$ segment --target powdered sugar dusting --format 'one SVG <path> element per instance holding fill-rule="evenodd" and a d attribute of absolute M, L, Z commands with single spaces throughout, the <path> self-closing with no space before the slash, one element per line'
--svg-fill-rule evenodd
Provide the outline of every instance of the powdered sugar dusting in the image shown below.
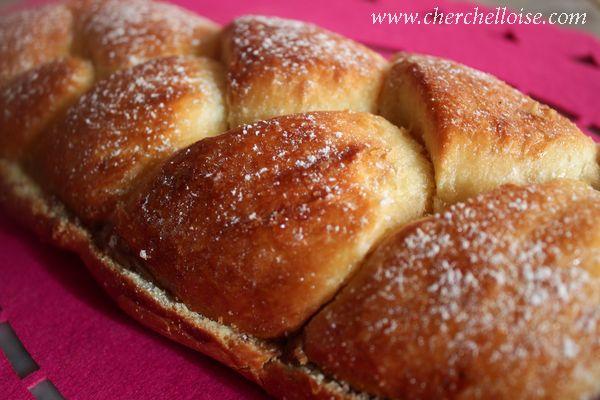
<path fill-rule="evenodd" d="M 70 108 L 64 121 L 57 125 L 42 147 L 45 165 L 41 168 L 60 191 L 63 199 L 76 209 L 87 208 L 90 214 L 99 213 L 102 207 L 111 205 L 111 200 L 128 190 L 131 182 L 149 162 L 153 162 L 169 155 L 198 135 L 208 134 L 208 132 L 198 132 L 182 122 L 188 115 L 206 107 L 222 107 L 222 97 L 207 60 L 184 57 L 169 57 L 151 61 L 126 70 L 122 70 L 99 82 Z"/>
<path fill-rule="evenodd" d="M 430 56 L 407 54 L 403 53 L 396 59 L 394 68 L 408 69 L 410 73 L 422 81 L 431 107 L 439 117 L 440 129 L 456 129 L 465 135 L 481 140 L 481 133 L 488 133 L 494 144 L 488 147 L 495 152 L 535 152 L 548 143 L 549 139 L 558 136 L 581 134 L 575 126 L 548 106 L 539 103 L 489 74 L 446 60 Z M 404 79 L 401 74 L 397 74 L 396 79 Z"/>
<path fill-rule="evenodd" d="M 600 223 L 600 197 L 594 193 L 595 203 L 581 208 L 568 204 L 578 212 L 565 212 L 565 200 L 577 204 L 584 193 L 571 192 L 557 185 L 548 195 L 533 186 L 526 189 L 505 189 L 494 197 L 481 195 L 465 203 L 459 203 L 420 226 L 404 238 L 404 246 L 394 257 L 395 262 L 392 268 L 378 269 L 374 279 L 384 281 L 394 276 L 383 291 L 393 297 L 399 285 L 410 286 L 416 270 L 425 267 L 430 278 L 426 291 L 436 298 L 428 306 L 428 318 L 437 320 L 441 331 L 448 329 L 446 320 L 461 323 L 462 328 L 448 344 L 449 348 L 464 346 L 466 337 L 491 329 L 505 329 L 513 335 L 532 329 L 532 324 L 544 324 L 536 328 L 549 330 L 552 334 L 545 338 L 537 332 L 522 344 L 509 339 L 491 353 L 491 357 L 504 360 L 527 356 L 534 352 L 552 353 L 559 352 L 559 357 L 571 357 L 576 350 L 576 344 L 560 330 L 552 332 L 552 321 L 540 321 L 536 314 L 542 310 L 546 316 L 560 317 L 564 308 L 573 303 L 583 306 L 594 320 L 584 324 L 590 329 L 597 329 L 599 323 L 597 310 L 598 304 L 590 303 L 588 290 L 594 280 L 587 269 L 600 262 L 600 251 L 576 245 L 581 224 Z M 497 287 L 497 293 L 492 304 L 478 303 L 465 307 L 465 301 L 489 285 Z M 600 344 L 596 335 L 595 344 Z M 467 266 L 478 265 L 476 269 Z"/>
<path fill-rule="evenodd" d="M 177 128 L 176 121 L 169 117 L 174 111 L 173 102 L 187 94 L 209 92 L 206 87 L 211 83 L 198 77 L 194 70 L 193 64 L 189 59 L 173 57 L 149 62 L 132 69 L 122 71 L 100 82 L 88 93 L 82 96 L 76 106 L 70 110 L 65 122 L 67 129 L 75 135 L 93 131 L 104 132 L 102 143 L 98 143 L 102 148 L 92 149 L 108 155 L 113 154 L 117 159 L 122 151 L 129 151 L 127 142 L 139 139 L 146 153 L 165 152 L 173 147 L 171 140 L 177 137 L 177 132 L 172 131 Z M 83 154 L 87 158 L 93 154 Z"/>
<path fill-rule="evenodd" d="M 444 212 L 404 230 L 378 249 L 356 279 L 317 320 L 313 339 L 309 326 L 309 339 L 318 342 L 320 361 L 324 368 L 351 382 L 353 363 L 369 354 L 375 366 L 373 382 L 384 382 L 384 395 L 451 393 L 472 389 L 461 387 L 464 380 L 488 394 L 519 388 L 552 391 L 553 380 L 573 368 L 575 358 L 583 366 L 581 352 L 584 348 L 589 361 L 597 361 L 600 354 L 600 236 L 600 194 L 582 184 L 559 182 L 522 188 L 509 186 L 455 205 Z M 421 369 L 424 362 L 432 363 L 425 369 L 443 377 L 449 384 L 443 389 Z M 487 379 L 493 379 L 495 385 L 483 387 Z M 530 381 L 525 387 L 522 378 Z"/>
<path fill-rule="evenodd" d="M 362 76 L 369 76 L 382 65 L 383 59 L 368 49 L 350 40 L 311 24 L 303 22 L 272 17 L 254 16 L 245 16 L 234 21 L 231 30 L 232 42 L 229 79 L 231 87 L 237 90 L 248 91 L 252 83 L 246 78 L 251 75 L 255 77 L 275 73 L 275 77 L 282 86 L 286 81 L 286 77 L 299 77 L 310 78 L 310 74 L 318 65 L 328 69 L 343 71 L 349 69 Z"/>
<path fill-rule="evenodd" d="M 157 2 L 141 0 L 105 0 L 92 3 L 85 11 L 82 31 L 89 41 L 88 45 L 93 56 L 102 66 L 111 69 L 131 66 L 155 57 L 184 54 L 193 54 L 197 49 L 204 35 L 215 30 L 215 24 L 207 20 L 173 5 Z"/>
<path fill-rule="evenodd" d="M 71 42 L 72 16 L 66 7 L 52 5 L 33 10 L 29 10 L 0 17 L 0 84 L 16 75 L 45 62 L 51 61 L 63 56 L 68 52 Z"/>
<path fill-rule="evenodd" d="M 2 114 L 5 121 L 16 119 L 20 117 L 19 113 L 23 109 L 30 107 L 34 101 L 43 99 L 46 104 L 53 105 L 65 89 L 69 89 L 72 81 L 78 77 L 74 75 L 82 66 L 81 62 L 73 59 L 67 59 L 65 60 L 51 62 L 32 70 L 28 74 L 23 74 L 10 85 L 5 86 L 0 93 L 0 104 L 2 104 Z M 22 121 L 21 127 L 26 131 L 33 121 L 28 118 Z"/>
<path fill-rule="evenodd" d="M 75 96 L 89 84 L 91 79 L 91 67 L 86 63 L 78 59 L 69 58 L 59 61 L 50 62 L 20 75 L 0 90 L 0 149 L 0 154 L 13 152 L 12 156 L 18 157 L 28 146 L 35 136 L 58 110 L 71 100 L 75 100 Z"/>
<path fill-rule="evenodd" d="M 380 119 L 365 113 L 339 112 L 321 112 L 291 115 L 239 127 L 219 136 L 203 140 L 178 153 L 162 166 L 160 173 L 119 210 L 116 225 L 119 234 L 136 255 L 144 249 L 148 268 L 158 280 L 194 309 L 261 337 L 275 337 L 295 329 L 336 290 L 374 243 L 389 227 L 423 210 L 426 194 L 418 194 L 406 201 L 416 206 L 408 211 L 396 182 L 406 171 L 394 163 L 400 150 L 387 148 L 395 130 L 386 133 Z M 233 301 L 242 295 L 245 302 Z"/>

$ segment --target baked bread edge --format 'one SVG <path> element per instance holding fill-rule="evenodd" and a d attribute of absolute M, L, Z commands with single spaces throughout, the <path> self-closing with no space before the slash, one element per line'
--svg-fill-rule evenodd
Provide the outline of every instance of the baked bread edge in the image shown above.
<path fill-rule="evenodd" d="M 0 158 L 0 206 L 9 217 L 36 234 L 41 240 L 78 255 L 94 278 L 123 311 L 140 323 L 177 342 L 202 353 L 224 364 L 260 386 L 270 394 L 278 398 L 295 399 L 359 399 L 370 398 L 367 394 L 353 392 L 347 384 L 330 380 L 319 372 L 308 367 L 288 364 L 280 357 L 284 347 L 242 333 L 190 310 L 182 303 L 177 302 L 152 282 L 115 261 L 97 245 L 92 234 L 83 227 L 59 201 L 46 195 L 35 181 L 26 174 L 19 164 Z"/>

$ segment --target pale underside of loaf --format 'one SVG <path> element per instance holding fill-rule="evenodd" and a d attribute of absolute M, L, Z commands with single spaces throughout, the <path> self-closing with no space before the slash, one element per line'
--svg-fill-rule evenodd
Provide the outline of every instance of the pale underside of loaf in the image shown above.
<path fill-rule="evenodd" d="M 79 254 L 94 277 L 125 312 L 152 329 L 223 362 L 279 398 L 367 398 L 372 396 L 407 398 L 588 398 L 598 394 L 600 339 L 600 316 L 592 310 L 600 304 L 599 195 L 587 185 L 600 185 L 599 148 L 566 119 L 491 76 L 452 62 L 427 56 L 400 54 L 389 63 L 372 51 L 341 36 L 306 23 L 259 16 L 240 17 L 225 28 L 173 6 L 148 1 L 85 0 L 5 17 L 0 22 L 0 123 L 0 200 L 5 208 L 44 239 Z M 388 333 L 403 322 L 377 305 L 361 317 L 363 304 L 352 305 L 350 292 L 362 290 L 411 310 L 412 302 L 391 289 L 386 279 L 404 280 L 391 272 L 411 270 L 398 264 L 411 242 L 412 263 L 435 276 L 437 265 L 456 255 L 445 247 L 448 229 L 457 243 L 474 243 L 463 256 L 461 268 L 448 267 L 440 279 L 454 278 L 475 267 L 490 275 L 504 256 L 522 273 L 541 276 L 526 283 L 564 311 L 566 324 L 554 326 L 549 339 L 540 332 L 539 346 L 519 353 L 527 361 L 523 370 L 509 367 L 510 354 L 491 361 L 482 348 L 479 358 L 461 352 L 453 362 L 423 355 L 398 364 L 401 338 Z M 535 236 L 512 220 L 511 210 L 552 229 L 552 235 Z M 577 327 L 582 317 L 568 312 L 591 309 L 584 330 L 568 331 L 569 317 Z M 469 295 L 469 285 L 450 287 L 468 300 L 486 305 L 487 296 Z M 468 230 L 476 226 L 491 241 L 486 254 Z M 523 288 L 513 282 L 514 297 L 498 285 L 498 302 L 514 300 Z M 524 238 L 515 248 L 501 250 L 503 234 Z M 522 312 L 541 318 L 551 316 L 531 303 Z M 561 305 L 575 286 L 589 295 Z M 493 330 L 500 350 L 517 345 Z M 449 290 L 436 292 L 446 281 L 434 286 L 433 301 L 445 301 Z M 445 320 L 447 316 L 427 307 L 410 316 L 431 314 Z M 537 332 L 533 320 L 517 316 L 514 321 Z M 471 325 L 453 337 L 449 343 L 463 343 Z M 557 284 L 562 267 L 571 275 Z M 552 339 L 560 341 L 560 351 L 553 351 Z M 481 317 L 463 305 L 475 322 Z M 433 225 L 431 237 L 418 236 Z M 392 356 L 376 353 L 386 347 Z M 583 214 L 588 220 L 572 225 Z M 359 324 L 368 320 L 376 329 Z M 422 363 L 433 366 L 423 373 Z M 453 217 L 461 221 L 445 226 Z"/>

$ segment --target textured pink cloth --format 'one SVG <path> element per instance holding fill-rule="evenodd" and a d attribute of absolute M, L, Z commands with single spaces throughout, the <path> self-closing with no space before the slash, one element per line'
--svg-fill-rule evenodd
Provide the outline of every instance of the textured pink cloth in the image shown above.
<path fill-rule="evenodd" d="M 146 329 L 123 314 L 93 280 L 77 257 L 41 243 L 2 214 L 0 218 L 0 304 L 4 310 L 2 317 L 9 322 L 41 369 L 20 382 L 0 352 L 0 399 L 27 399 L 27 387 L 47 376 L 67 399 L 187 399 L 206 398 L 215 399 L 264 398 L 261 390 L 221 365 L 202 355 L 190 350 Z"/>
<path fill-rule="evenodd" d="M 0 321 L 8 321 L 41 369 L 22 380 L 15 375 L 4 357 L 0 353 L 0 399 L 31 399 L 28 388 L 47 376 L 67 399 L 214 399 L 261 398 L 265 396 L 260 389 L 210 359 L 169 341 L 144 328 L 121 313 L 92 279 L 78 259 L 39 242 L 4 216 L 0 215 Z M 332 0 L 315 5 L 305 0 L 275 2 L 264 0 L 243 1 L 229 0 L 178 0 L 179 4 L 224 24 L 235 16 L 248 13 L 274 15 L 310 21 L 365 43 L 387 55 L 401 49 L 447 57 L 495 74 L 525 92 L 554 106 L 573 119 L 585 130 L 600 129 L 600 108 L 597 103 L 600 92 L 600 42 L 592 37 L 578 32 L 546 26 L 441 26 L 371 25 L 371 13 L 381 11 L 428 11 L 437 6 L 446 11 L 472 10 L 472 5 L 439 1 L 388 1 Z"/>

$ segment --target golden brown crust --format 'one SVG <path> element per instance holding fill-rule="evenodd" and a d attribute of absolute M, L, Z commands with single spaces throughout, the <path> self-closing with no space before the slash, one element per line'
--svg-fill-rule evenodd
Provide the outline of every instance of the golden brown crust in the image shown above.
<path fill-rule="evenodd" d="M 443 213 L 412 224 L 391 237 L 372 254 L 358 274 L 330 305 L 313 318 L 305 331 L 304 345 L 308 358 L 328 372 L 358 388 L 383 397 L 404 398 L 553 398 L 591 398 L 600 392 L 600 194 L 581 182 L 554 181 L 545 184 L 522 187 L 507 186 L 451 207 Z"/>
<path fill-rule="evenodd" d="M 430 56 L 401 53 L 395 57 L 385 81 L 380 102 L 380 113 L 393 122 L 409 128 L 424 141 L 431 155 L 436 177 L 437 197 L 443 203 L 452 203 L 491 189 L 503 183 L 527 184 L 561 178 L 579 179 L 594 184 L 600 182 L 600 169 L 594 162 L 597 151 L 592 140 L 567 119 L 548 107 L 535 101 L 492 76 L 456 63 Z"/>
<path fill-rule="evenodd" d="M 23 224 L 33 230 L 43 239 L 79 255 L 88 269 L 118 305 L 133 318 L 152 329 L 191 348 L 201 352 L 227 365 L 245 377 L 261 385 L 266 391 L 279 398 L 354 399 L 353 395 L 344 388 L 333 382 L 326 382 L 323 377 L 306 369 L 287 365 L 279 357 L 281 349 L 275 344 L 254 339 L 188 310 L 184 304 L 176 302 L 152 283 L 115 262 L 109 256 L 96 246 L 88 231 L 71 218 L 62 206 L 51 201 L 41 190 L 16 164 L 0 159 L 0 205 Z"/>
<path fill-rule="evenodd" d="M 234 21 L 225 30 L 223 41 L 223 57 L 228 73 L 228 98 L 230 127 L 282 115 L 309 111 L 330 110 L 348 110 L 374 112 L 377 107 L 376 103 L 386 62 L 380 55 L 363 46 L 348 39 L 308 23 L 271 17 L 245 16 Z"/>
<path fill-rule="evenodd" d="M 370 394 L 353 392 L 344 381 L 322 374 L 303 351 L 301 324 L 337 291 L 369 248 L 389 229 L 428 211 L 432 197 L 431 170 L 418 145 L 408 138 L 405 132 L 374 116 L 343 112 L 287 117 L 242 128 L 196 145 L 167 161 L 178 149 L 225 129 L 227 114 L 224 102 L 225 81 L 219 64 L 203 58 L 175 57 L 147 60 L 174 54 L 216 56 L 218 31 L 214 24 L 169 5 L 137 0 L 82 0 L 0 20 L 0 103 L 5 114 L 0 131 L 0 204 L 43 237 L 80 255 L 94 276 L 125 312 L 156 331 L 225 363 L 280 398 L 365 399 Z M 422 119 L 442 126 L 440 138 L 425 141 L 436 164 L 439 197 L 448 202 L 457 186 L 465 196 L 497 185 L 503 179 L 478 180 L 469 175 L 455 180 L 453 167 L 479 172 L 483 158 L 501 172 L 494 150 L 530 174 L 523 181 L 566 175 L 582 166 L 579 178 L 593 182 L 599 170 L 589 167 L 590 144 L 554 114 L 534 103 L 528 117 L 522 109 L 500 104 L 481 126 L 497 129 L 491 139 L 473 140 L 476 108 L 492 113 L 480 90 L 518 103 L 520 96 L 477 72 L 419 56 L 403 56 L 416 70 L 399 71 L 411 81 L 410 93 L 433 93 L 436 99 L 422 98 L 419 102 L 440 110 Z M 366 48 L 309 24 L 266 17 L 243 17 L 229 26 L 220 43 L 229 74 L 228 100 L 232 108 L 230 123 L 307 110 L 344 108 L 374 111 L 386 62 Z M 531 346 L 556 341 L 564 357 L 572 355 L 572 364 L 534 359 L 546 369 L 518 365 L 498 378 L 511 381 L 504 388 L 496 384 L 498 372 L 481 363 L 472 368 L 479 387 L 461 392 L 462 397 L 475 396 L 487 390 L 500 397 L 536 391 L 538 383 L 559 370 L 562 376 L 543 384 L 548 396 L 576 397 L 585 391 L 582 375 L 589 378 L 587 393 L 598 393 L 597 341 L 583 357 L 582 349 L 590 340 L 572 321 L 570 302 Z M 564 210 L 562 224 L 574 228 L 556 241 L 584 254 L 598 248 L 590 206 L 573 220 L 562 204 L 542 218 L 552 218 Z M 449 393 L 468 385 L 447 366 L 422 378 L 425 393 Z M 62 115 L 75 90 L 61 74 L 92 80 L 91 62 L 99 75 L 108 77 Z M 572 205 L 580 200 L 553 194 L 572 190 L 570 183 L 560 183 L 547 201 Z M 597 283 L 591 290 L 580 285 L 584 317 L 589 304 L 598 305 Z M 374 375 L 391 364 L 378 354 L 370 371 L 360 364 L 352 373 Z M 454 131 L 448 105 L 468 115 Z M 459 86 L 437 82 L 428 68 L 438 68 L 441 81 L 458 76 Z M 381 98 L 382 107 L 402 96 L 390 89 Z M 556 135 L 529 134 L 531 129 L 557 129 Z M 417 352 L 409 361 L 437 365 Z M 389 389 L 389 381 L 379 380 L 372 394 Z M 513 361 L 503 348 L 498 348 L 502 365 Z M 20 154 L 37 183 L 24 173 L 18 159 Z M 541 232 L 549 224 L 523 219 Z M 574 268 L 590 264 L 583 256 L 570 264 Z M 527 271 L 527 259 L 511 260 Z M 507 309 L 520 294 L 502 300 Z M 591 231 L 589 242 L 579 240 L 584 230 Z M 551 281 L 548 286 L 560 295 L 564 290 Z M 482 302 L 491 301 L 497 293 L 484 293 Z M 476 156 L 461 158 L 463 146 Z M 523 166 L 520 158 L 543 162 Z M 467 85 L 473 91 L 447 93 Z M 69 54 L 89 59 L 91 63 L 69 58 Z M 505 118 L 510 111 L 525 121 Z M 440 382 L 429 392 L 429 378 Z M 398 109 L 391 109 L 389 117 L 397 120 Z M 121 201 L 117 214 L 111 214 L 114 204 Z M 531 331 L 539 334 L 539 327 L 534 320 Z M 349 376 L 359 389 L 364 384 Z"/>
<path fill-rule="evenodd" d="M 256 381 L 262 366 L 279 353 L 277 348 L 265 342 L 258 342 L 194 313 L 189 312 L 183 304 L 174 302 L 158 288 L 112 260 L 96 246 L 89 232 L 71 218 L 64 208 L 45 197 L 39 187 L 18 168 L 12 163 L 0 159 L 0 204 L 21 222 L 35 231 L 41 238 L 78 254 L 96 279 L 124 311 L 143 324 L 179 342 L 204 353 L 235 369 L 243 375 Z"/>
<path fill-rule="evenodd" d="M 75 11 L 79 35 L 77 50 L 90 57 L 98 71 L 98 76 L 105 76 L 119 69 L 127 68 L 155 58 L 177 55 L 198 55 L 215 56 L 216 45 L 215 41 L 218 27 L 215 23 L 170 4 L 140 0 L 86 0 L 73 2 L 72 6 Z"/>
<path fill-rule="evenodd" d="M 47 63 L 23 73 L 4 86 L 0 88 L 0 150 L 0 156 L 11 159 L 18 159 L 25 153 L 38 134 L 54 119 L 59 115 L 85 91 L 91 86 L 93 79 L 93 71 L 90 63 L 74 58 L 67 58 Z"/>
<path fill-rule="evenodd" d="M 63 5 L 51 5 L 34 10 L 29 10 L 0 17 L 0 86 L 4 85 L 14 77 L 32 68 L 68 55 L 72 41 L 72 32 L 73 18 L 68 8 Z"/>
<path fill-rule="evenodd" d="M 62 199 L 74 213 L 87 222 L 99 222 L 112 210 L 117 199 L 130 189 L 137 177 L 147 168 L 200 138 L 221 133 L 225 125 L 225 114 L 222 95 L 223 77 L 220 68 L 213 60 L 185 57 L 168 57 L 147 62 L 127 70 L 122 70 L 99 82 L 70 108 L 64 120 L 54 126 L 52 130 L 43 136 L 37 146 L 31 161 L 31 168 L 48 189 Z"/>
<path fill-rule="evenodd" d="M 365 113 L 339 112 L 321 112 L 282 117 L 238 128 L 217 137 L 201 141 L 181 152 L 164 165 L 160 173 L 135 195 L 119 211 L 114 222 L 120 238 L 158 282 L 196 311 L 259 337 L 276 337 L 295 330 L 324 302 L 331 297 L 375 241 L 391 227 L 421 215 L 427 210 L 430 198 L 429 166 L 416 145 L 407 135 L 382 119 Z"/>

